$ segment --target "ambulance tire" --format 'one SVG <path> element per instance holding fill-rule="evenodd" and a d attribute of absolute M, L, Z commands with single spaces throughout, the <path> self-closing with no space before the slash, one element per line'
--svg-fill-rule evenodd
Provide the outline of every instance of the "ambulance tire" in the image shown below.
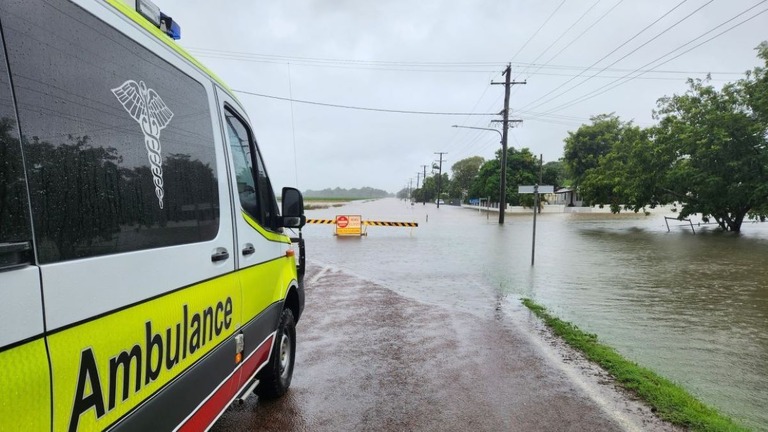
<path fill-rule="evenodd" d="M 260 382 L 255 391 L 259 398 L 268 399 L 275 399 L 285 394 L 291 383 L 295 357 L 296 348 L 295 329 L 295 322 L 293 314 L 290 309 L 285 308 L 282 312 L 278 326 L 272 351 L 272 355 L 267 364 L 258 374 L 257 378 Z"/>

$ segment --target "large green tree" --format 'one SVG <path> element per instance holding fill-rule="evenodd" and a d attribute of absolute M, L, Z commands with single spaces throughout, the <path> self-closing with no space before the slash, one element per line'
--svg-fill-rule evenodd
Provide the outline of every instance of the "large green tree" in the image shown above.
<path fill-rule="evenodd" d="M 706 80 L 689 80 L 689 89 L 683 94 L 660 98 L 654 116 L 660 122 L 657 126 L 644 130 L 631 126 L 625 129 L 621 139 L 614 141 L 609 152 L 599 158 L 599 165 L 585 171 L 580 191 L 589 201 L 611 204 L 613 211 L 620 211 L 620 205 L 638 211 L 644 207 L 675 202 L 681 205 L 680 219 L 695 214 L 713 218 L 722 229 L 738 232 L 746 217 L 766 218 L 768 213 L 768 114 L 768 79 L 765 67 L 756 69 L 745 78 L 717 89 Z M 759 48 L 760 57 L 768 64 L 768 46 L 762 44 Z"/>
<path fill-rule="evenodd" d="M 423 180 L 421 187 L 413 191 L 413 196 L 416 201 L 425 201 L 429 202 L 437 199 L 438 188 L 437 181 L 438 176 L 435 174 Z M 451 182 L 447 173 L 442 173 L 440 180 L 440 195 L 443 200 L 449 196 L 448 191 L 451 189 Z"/>
<path fill-rule="evenodd" d="M 674 158 L 662 185 L 665 194 L 683 203 L 680 217 L 698 213 L 712 216 L 724 230 L 738 231 L 748 213 L 757 211 L 761 216 L 765 215 L 765 204 L 768 199 L 768 149 L 766 145 L 766 122 L 759 119 L 750 106 L 743 82 L 726 85 L 719 91 L 705 81 L 690 81 L 690 87 L 686 94 L 663 98 L 659 101 L 658 115 L 661 123 L 654 130 L 654 145 L 662 152 Z"/>
<path fill-rule="evenodd" d="M 542 171 L 542 184 L 547 185 L 552 185 L 556 190 L 566 185 L 568 181 L 567 170 L 565 163 L 562 159 L 557 161 L 551 161 L 543 164 Z"/>
<path fill-rule="evenodd" d="M 565 139 L 564 160 L 568 172 L 576 188 L 581 184 L 589 170 L 597 167 L 600 158 L 609 152 L 614 144 L 620 140 L 623 132 L 629 125 L 621 121 L 618 116 L 612 113 L 598 115 L 590 118 L 591 124 L 581 126 L 576 132 L 569 132 Z"/>
<path fill-rule="evenodd" d="M 521 150 L 509 148 L 507 152 L 506 193 L 506 201 L 511 205 L 521 205 L 520 197 L 517 192 L 519 185 L 532 185 L 538 182 L 539 165 L 538 160 L 526 147 Z M 483 197 L 490 197 L 491 201 L 498 201 L 500 184 L 501 150 L 497 150 L 495 159 L 486 162 L 482 165 L 469 190 L 469 196 L 474 198 Z"/>
<path fill-rule="evenodd" d="M 477 175 L 485 159 L 480 156 L 475 156 L 463 159 L 453 164 L 451 168 L 453 176 L 451 180 L 449 193 L 451 197 L 458 198 L 464 198 L 468 193 L 471 187 L 473 181 Z"/>

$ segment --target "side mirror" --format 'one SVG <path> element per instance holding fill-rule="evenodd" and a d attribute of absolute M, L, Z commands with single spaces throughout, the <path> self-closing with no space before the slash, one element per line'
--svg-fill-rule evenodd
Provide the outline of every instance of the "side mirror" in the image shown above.
<path fill-rule="evenodd" d="M 303 197 L 301 193 L 297 188 L 285 187 L 282 190 L 282 226 L 289 228 L 300 228 L 304 226 L 306 222 L 306 218 L 304 214 L 304 210 Z"/>

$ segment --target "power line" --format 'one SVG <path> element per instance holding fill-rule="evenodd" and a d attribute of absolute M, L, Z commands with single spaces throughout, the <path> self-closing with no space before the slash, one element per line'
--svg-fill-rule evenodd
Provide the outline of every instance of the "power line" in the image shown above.
<path fill-rule="evenodd" d="M 603 0 L 596 0 L 588 9 L 565 30 L 551 43 L 543 50 L 539 54 L 532 62 L 532 64 L 534 63 L 552 48 L 556 44 L 588 14 L 593 9 Z M 521 74 L 526 73 L 529 68 L 526 68 Z M 531 75 L 527 75 L 526 79 Z"/>
<path fill-rule="evenodd" d="M 284 65 L 288 62 L 293 66 L 328 67 L 332 68 L 336 67 L 350 69 L 416 72 L 423 72 L 427 73 L 438 72 L 458 73 L 462 72 L 473 73 L 496 73 L 504 61 L 474 62 L 415 62 L 393 61 L 377 61 L 346 59 L 329 59 L 315 64 L 308 58 L 301 57 L 279 56 L 274 59 L 269 59 L 271 55 L 198 48 L 188 48 L 189 52 L 199 57 Z M 546 62 L 538 64 L 534 62 L 511 62 L 513 69 L 520 68 L 516 73 L 523 74 L 527 69 L 536 68 L 535 72 L 541 69 L 592 71 L 600 68 L 574 65 L 549 64 L 559 53 Z M 660 74 L 702 74 L 706 73 L 740 75 L 742 71 L 706 71 L 684 70 L 654 70 Z M 462 69 L 469 67 L 492 67 L 495 69 L 481 70 L 446 70 L 450 68 Z M 626 72 L 630 70 L 626 68 L 607 68 L 606 72 Z M 586 32 L 582 32 L 579 36 L 563 49 L 568 47 Z M 599 20 L 589 27 L 596 25 Z M 619 4 L 625 0 L 620 0 Z"/>
<path fill-rule="evenodd" d="M 535 105 L 530 108 L 535 108 L 548 103 L 556 99 L 578 87 L 595 77 L 609 67 L 614 65 L 641 49 L 692 16 L 713 2 L 715 0 L 709 0 L 708 2 L 693 11 L 681 19 L 677 21 L 662 31 L 658 33 L 653 37 L 634 49 L 591 76 L 583 80 L 579 83 L 551 98 Z"/>
<path fill-rule="evenodd" d="M 615 48 L 610 52 L 599 59 L 587 68 L 592 68 L 639 36 L 654 25 L 670 14 L 675 10 L 687 2 L 687 0 L 683 0 L 658 18 L 631 37 Z M 558 86 L 544 95 L 533 101 L 523 106 L 522 108 L 526 108 L 545 98 L 577 78 L 587 71 L 585 69 L 576 76 Z"/>
<path fill-rule="evenodd" d="M 542 29 L 554 16 L 564 4 L 567 0 L 563 0 L 553 11 L 549 16 L 541 25 L 526 41 L 518 50 L 512 57 L 513 61 L 519 54 L 531 41 Z"/>
<path fill-rule="evenodd" d="M 721 27 L 745 14 L 768 0 L 763 0 L 713 28 L 702 34 L 690 41 L 678 47 L 650 62 L 616 80 L 601 87 L 588 94 L 578 97 L 570 101 L 560 105 L 543 114 L 547 114 L 567 108 L 605 93 L 634 79 L 647 72 L 641 72 L 636 76 L 625 79 L 634 73 L 651 65 L 670 55 Z M 740 26 L 762 14 L 768 11 L 768 9 L 764 9 L 742 21 L 726 29 L 712 37 L 672 57 L 657 65 L 661 66 L 699 47 L 724 34 Z"/>
<path fill-rule="evenodd" d="M 553 60 L 590 30 L 596 25 L 600 22 L 608 15 L 621 4 L 626 0 L 620 0 L 596 20 L 570 42 L 543 64 L 538 67 L 534 72 L 535 73 L 541 69 L 547 66 Z"/>
<path fill-rule="evenodd" d="M 498 113 L 472 113 L 450 112 L 421 111 L 388 109 L 378 108 L 364 107 L 344 105 L 319 102 L 295 99 L 263 94 L 241 90 L 232 89 L 233 92 L 255 96 L 291 102 L 330 107 L 348 109 L 370 111 L 407 114 L 430 115 L 459 116 L 494 116 Z"/>

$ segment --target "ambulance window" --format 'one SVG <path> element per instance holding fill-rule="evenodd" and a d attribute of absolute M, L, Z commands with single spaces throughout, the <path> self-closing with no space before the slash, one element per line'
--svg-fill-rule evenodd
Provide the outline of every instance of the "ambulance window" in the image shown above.
<path fill-rule="evenodd" d="M 272 227 L 276 226 L 277 218 L 279 215 L 278 208 L 272 187 L 261 156 L 257 148 L 255 155 L 257 168 L 256 175 L 258 188 L 257 189 L 260 195 L 260 200 L 263 204 L 263 211 L 264 225 L 268 227 Z"/>
<path fill-rule="evenodd" d="M 31 242 L 31 234 L 26 183 L 23 168 L 22 154 L 13 102 L 4 50 L 0 49 L 0 245 L 6 244 L 6 250 L 11 244 Z M 4 260 L 2 250 L 0 250 L 0 268 L 3 267 Z M 2 48 L 2 39 L 0 34 L 0 48 Z"/>
<path fill-rule="evenodd" d="M 225 114 L 231 151 L 235 167 L 239 195 L 242 208 L 261 225 L 267 228 L 273 228 L 278 215 L 276 201 L 260 155 L 246 124 L 231 111 L 227 109 Z"/>
<path fill-rule="evenodd" d="M 27 171 L 39 262 L 46 263 L 211 240 L 217 235 L 219 227 L 219 200 L 213 125 L 205 87 L 160 57 L 70 2 L 53 2 L 41 0 L 4 0 L 0 2 L 9 68 L 14 85 L 22 143 Z M 45 23 L 43 32 L 39 23 Z"/>
<path fill-rule="evenodd" d="M 250 216 L 259 221 L 259 212 L 258 197 L 256 191 L 256 185 L 253 174 L 253 159 L 251 141 L 247 129 L 243 123 L 228 110 L 226 116 L 227 129 L 231 152 L 234 161 L 237 186 L 241 206 Z"/>

